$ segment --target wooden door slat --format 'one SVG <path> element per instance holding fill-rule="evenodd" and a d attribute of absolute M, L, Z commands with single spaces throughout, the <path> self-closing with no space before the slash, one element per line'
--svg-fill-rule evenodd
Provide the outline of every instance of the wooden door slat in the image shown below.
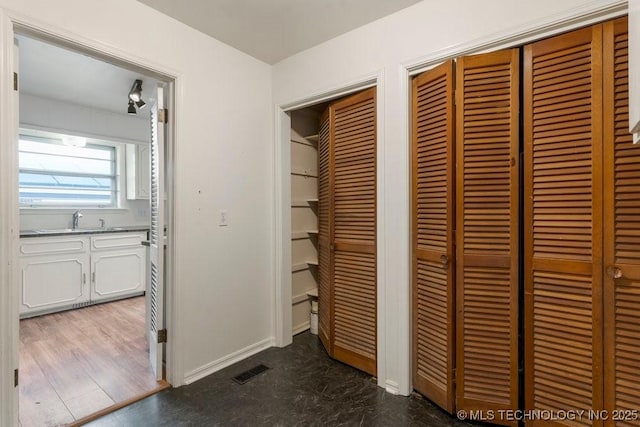
<path fill-rule="evenodd" d="M 413 156 L 412 160 L 413 188 L 412 205 L 413 233 L 413 384 L 415 389 L 452 414 L 455 409 L 454 369 L 455 365 L 455 276 L 453 230 L 455 226 L 454 199 L 454 154 L 454 105 L 453 101 L 454 77 L 453 61 L 449 61 L 414 78 L 412 84 L 412 140 Z M 425 131 L 424 123 L 429 123 L 429 132 Z M 484 120 L 484 116 L 476 116 L 476 120 Z M 420 96 L 426 92 L 431 96 Z"/>
<path fill-rule="evenodd" d="M 519 50 L 513 49 L 457 59 L 456 72 L 456 193 L 457 263 L 456 267 L 457 345 L 457 408 L 467 410 L 498 410 L 518 408 L 518 338 L 519 164 Z M 493 94 L 485 93 L 486 78 L 491 78 Z M 508 420 L 497 419 L 493 422 L 510 424 Z"/>
<path fill-rule="evenodd" d="M 602 209 L 602 24 L 526 45 L 524 49 L 525 204 L 525 407 L 529 410 L 548 409 L 553 411 L 602 409 Z"/>
<path fill-rule="evenodd" d="M 375 87 L 332 103 L 329 107 L 330 135 L 330 157 L 332 186 L 330 196 L 331 210 L 331 270 L 332 314 L 331 325 L 333 357 L 371 374 L 376 375 L 377 343 L 376 239 L 376 112 Z"/>
<path fill-rule="evenodd" d="M 604 23 L 603 36 L 603 139 L 604 213 L 604 241 L 603 264 L 605 271 L 603 283 L 604 291 L 604 409 L 609 410 L 632 411 L 640 406 L 640 287 L 640 240 L 628 236 L 637 236 L 640 229 L 640 191 L 637 170 L 640 159 L 640 146 L 632 145 L 632 136 L 628 132 L 628 22 L 626 18 Z M 621 268 L 622 278 L 616 279 L 606 272 L 613 267 Z"/>

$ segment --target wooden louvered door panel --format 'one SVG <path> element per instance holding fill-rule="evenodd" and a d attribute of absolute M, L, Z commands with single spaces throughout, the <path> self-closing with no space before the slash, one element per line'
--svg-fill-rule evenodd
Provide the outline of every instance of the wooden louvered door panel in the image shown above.
<path fill-rule="evenodd" d="M 453 87 L 454 81 L 453 60 L 415 77 L 412 86 L 413 212 L 413 385 L 415 389 L 449 412 L 454 410 L 455 320 L 454 245 L 454 190 L 455 186 L 454 165 L 455 152 Z"/>
<path fill-rule="evenodd" d="M 528 410 L 602 410 L 602 156 L 602 25 L 597 25 L 525 46 L 524 53 L 525 204 L 525 403 Z M 557 423 L 572 425 L 591 424 L 586 416 L 581 419 Z M 540 425 L 550 425 L 549 421 L 539 421 Z"/>
<path fill-rule="evenodd" d="M 318 287 L 319 333 L 320 339 L 329 355 L 333 355 L 331 343 L 332 295 L 332 277 L 331 246 L 333 238 L 332 233 L 332 187 L 333 179 L 331 173 L 331 156 L 329 110 L 327 109 L 320 119 L 318 146 L 318 193 L 319 197 L 318 205 Z"/>
<path fill-rule="evenodd" d="M 604 24 L 603 69 L 604 186 L 604 280 L 605 333 L 604 358 L 604 395 L 605 407 L 611 414 L 615 410 L 620 410 L 619 415 L 630 415 L 628 422 L 621 420 L 616 425 L 640 425 L 640 419 L 635 419 L 640 406 L 640 160 L 640 146 L 632 144 L 632 137 L 628 130 L 628 57 L 627 18 Z"/>
<path fill-rule="evenodd" d="M 457 408 L 467 410 L 492 410 L 513 409 L 518 407 L 518 341 L 519 211 L 519 52 L 517 48 L 498 52 L 460 58 L 456 67 L 456 145 L 457 207 L 456 312 L 457 328 Z M 496 417 L 495 422 L 511 424 Z"/>
<path fill-rule="evenodd" d="M 337 101 L 330 106 L 331 138 L 333 170 L 333 240 L 334 248 L 332 262 L 333 271 L 332 296 L 333 300 L 332 319 L 333 356 L 341 361 L 376 376 L 377 311 L 376 272 L 376 116 L 375 87 Z"/>

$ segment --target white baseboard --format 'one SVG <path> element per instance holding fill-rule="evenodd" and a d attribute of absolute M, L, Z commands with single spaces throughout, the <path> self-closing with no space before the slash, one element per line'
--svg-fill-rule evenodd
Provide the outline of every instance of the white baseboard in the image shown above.
<path fill-rule="evenodd" d="M 385 383 L 385 390 L 389 393 L 394 395 L 398 395 L 400 394 L 399 385 L 397 382 L 390 380 L 386 380 Z"/>
<path fill-rule="evenodd" d="M 296 335 L 300 333 L 310 329 L 310 321 L 308 320 L 298 325 L 293 328 L 292 333 L 294 335 Z"/>
<path fill-rule="evenodd" d="M 200 367 L 190 372 L 186 373 L 184 381 L 185 384 L 190 384 L 209 375 L 262 351 L 263 350 L 275 346 L 275 337 L 270 337 L 268 338 L 253 344 Z"/>

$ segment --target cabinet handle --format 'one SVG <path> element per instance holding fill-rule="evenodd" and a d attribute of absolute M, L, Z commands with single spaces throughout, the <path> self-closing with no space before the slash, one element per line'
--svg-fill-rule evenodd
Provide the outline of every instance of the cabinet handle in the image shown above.
<path fill-rule="evenodd" d="M 82 281 L 83 285 L 86 284 L 86 273 L 83 273 L 83 277 Z"/>
<path fill-rule="evenodd" d="M 92 272 L 92 283 L 95 283 L 95 272 L 96 271 Z"/>

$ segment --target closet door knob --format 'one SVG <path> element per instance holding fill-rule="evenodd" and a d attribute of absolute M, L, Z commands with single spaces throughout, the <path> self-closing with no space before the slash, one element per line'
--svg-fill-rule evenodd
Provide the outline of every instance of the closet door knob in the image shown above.
<path fill-rule="evenodd" d="M 440 259 L 441 265 L 442 263 L 442 268 L 447 268 L 448 266 L 449 259 L 447 255 L 441 255 Z"/>
<path fill-rule="evenodd" d="M 607 271 L 608 276 L 613 279 L 618 279 L 623 277 L 623 273 L 621 269 L 619 267 L 615 266 L 608 266 L 606 271 Z"/>

